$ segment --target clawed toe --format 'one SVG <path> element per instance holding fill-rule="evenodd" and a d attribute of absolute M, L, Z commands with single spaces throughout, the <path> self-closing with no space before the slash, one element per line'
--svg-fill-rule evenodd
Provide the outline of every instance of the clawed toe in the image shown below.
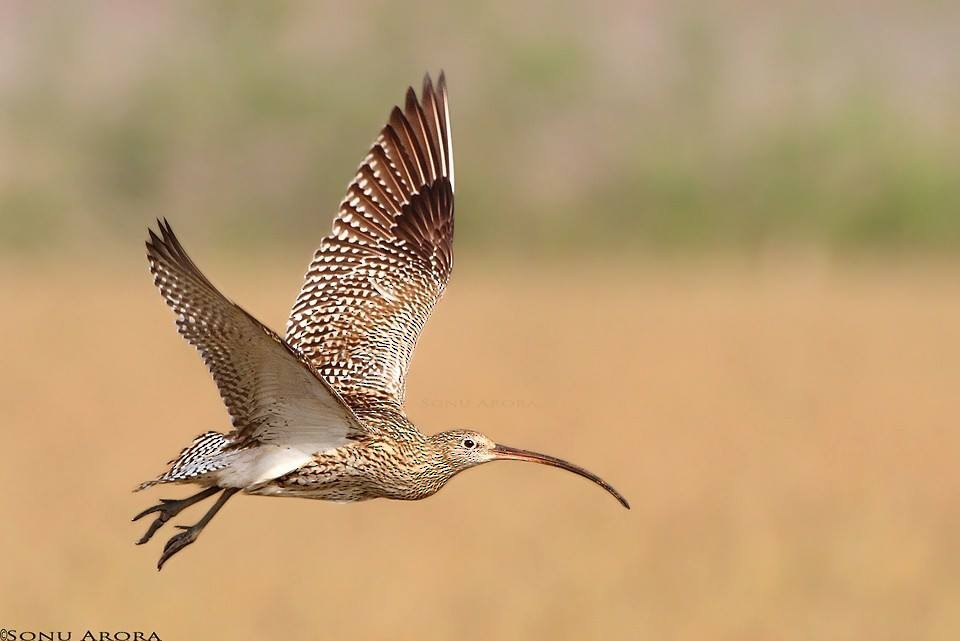
<path fill-rule="evenodd" d="M 159 514 L 156 519 L 152 522 L 143 536 L 135 543 L 138 545 L 142 545 L 148 542 L 159 528 L 163 526 L 166 522 L 176 514 L 176 512 L 172 513 L 161 509 Z"/>
<path fill-rule="evenodd" d="M 189 506 L 220 491 L 220 488 L 213 487 L 204 490 L 190 497 L 183 499 L 161 499 L 159 503 L 146 509 L 134 517 L 131 521 L 136 521 L 152 513 L 158 513 L 157 517 L 151 524 L 146 532 L 135 544 L 140 545 L 147 543 L 159 528 Z"/>
<path fill-rule="evenodd" d="M 172 499 L 160 499 L 161 503 L 150 507 L 136 515 L 132 520 L 134 522 L 149 514 L 167 509 L 169 504 L 178 502 Z"/>
<path fill-rule="evenodd" d="M 195 541 L 197 537 L 198 531 L 194 526 L 176 526 L 184 531 L 171 537 L 165 545 L 157 566 L 158 571 L 162 569 L 163 565 L 175 554 Z"/>
<path fill-rule="evenodd" d="M 197 523 L 191 526 L 174 526 L 183 531 L 170 538 L 165 545 L 156 569 L 161 570 L 164 564 L 175 554 L 195 541 L 201 531 L 224 505 L 228 499 L 240 490 L 236 488 L 223 489 L 218 487 L 211 487 L 193 496 L 179 500 L 163 499 L 160 504 L 151 507 L 134 517 L 134 522 L 147 514 L 158 513 L 156 519 L 152 522 L 144 536 L 136 543 L 140 545 L 146 543 L 161 526 L 187 507 L 207 497 L 222 491 L 221 495 L 215 503 Z"/>

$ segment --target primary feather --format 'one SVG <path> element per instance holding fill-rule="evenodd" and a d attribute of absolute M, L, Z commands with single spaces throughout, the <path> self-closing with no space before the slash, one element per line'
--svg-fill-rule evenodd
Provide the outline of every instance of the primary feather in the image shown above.
<path fill-rule="evenodd" d="M 453 215 L 454 169 L 451 131 L 445 79 L 441 73 L 436 89 L 428 76 L 424 82 L 421 102 L 409 88 L 403 110 L 396 106 L 350 185 L 333 224 L 332 233 L 323 239 L 311 263 L 287 324 L 286 340 L 312 362 L 327 381 L 360 413 L 372 405 L 388 403 L 401 408 L 405 397 L 405 378 L 417 339 L 450 276 L 453 263 Z"/>

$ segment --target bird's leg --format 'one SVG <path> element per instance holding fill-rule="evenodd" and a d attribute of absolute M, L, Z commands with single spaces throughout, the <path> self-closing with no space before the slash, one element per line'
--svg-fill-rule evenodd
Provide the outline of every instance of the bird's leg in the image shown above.
<path fill-rule="evenodd" d="M 196 494 L 180 500 L 166 499 L 161 499 L 161 503 L 153 506 L 136 515 L 132 520 L 136 521 L 149 514 L 160 512 L 141 539 L 136 544 L 141 545 L 149 541 L 157 530 L 169 520 L 186 508 L 221 491 L 220 487 L 210 487 Z"/>
<path fill-rule="evenodd" d="M 176 526 L 184 531 L 172 537 L 165 546 L 157 567 L 159 571 L 168 559 L 188 545 L 194 542 L 201 531 L 232 496 L 239 491 L 239 488 L 227 488 L 203 517 L 194 526 Z"/>

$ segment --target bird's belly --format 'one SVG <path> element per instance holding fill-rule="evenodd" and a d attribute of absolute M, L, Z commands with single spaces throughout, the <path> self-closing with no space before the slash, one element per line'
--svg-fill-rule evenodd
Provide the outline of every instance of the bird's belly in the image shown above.
<path fill-rule="evenodd" d="M 311 460 L 312 456 L 296 449 L 266 445 L 241 451 L 235 454 L 229 466 L 211 475 L 217 485 L 224 487 L 231 487 L 249 489 L 295 470 Z"/>
<path fill-rule="evenodd" d="M 391 442 L 373 441 L 344 447 L 315 454 L 311 460 L 294 469 L 246 489 L 247 493 L 261 495 L 298 497 L 343 502 L 350 502 L 381 498 L 405 500 L 414 500 L 426 497 L 439 489 L 439 485 L 419 482 L 415 471 L 398 452 Z"/>
<path fill-rule="evenodd" d="M 285 496 L 344 502 L 351 502 L 365 500 L 380 496 L 363 468 L 352 465 L 350 461 L 338 456 L 326 457 L 321 455 L 297 469 L 254 488 L 249 488 L 248 493 L 271 496 Z"/>
<path fill-rule="evenodd" d="M 248 493 L 257 495 L 297 497 L 338 502 L 355 502 L 379 497 L 381 494 L 361 477 L 345 474 L 335 474 L 315 475 L 293 479 L 282 477 L 249 490 Z"/>
<path fill-rule="evenodd" d="M 246 493 L 257 495 L 268 496 L 279 496 L 320 500 L 344 503 L 361 501 L 378 497 L 358 486 L 337 483 L 321 484 L 297 487 L 286 486 L 275 483 L 270 483 L 250 490 Z"/>

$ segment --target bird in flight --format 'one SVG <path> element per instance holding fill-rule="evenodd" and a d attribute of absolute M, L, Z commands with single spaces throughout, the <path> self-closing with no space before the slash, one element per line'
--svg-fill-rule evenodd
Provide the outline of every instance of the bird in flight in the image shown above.
<path fill-rule="evenodd" d="M 462 470 L 496 460 L 530 461 L 565 469 L 599 484 L 628 509 L 628 501 L 597 475 L 559 458 L 499 444 L 475 430 L 455 429 L 428 436 L 421 433 L 404 412 L 405 378 L 417 338 L 445 288 L 453 265 L 454 163 L 447 89 L 443 72 L 435 86 L 427 74 L 420 97 L 409 87 L 403 108 L 394 108 L 349 186 L 329 233 L 314 255 L 282 338 L 223 295 L 190 259 L 167 221 L 158 221 L 159 233 L 150 230 L 145 249 L 155 285 L 176 315 L 177 330 L 203 356 L 232 420 L 232 432 L 207 432 L 195 438 L 159 477 L 142 484 L 137 490 L 165 483 L 188 483 L 204 487 L 199 493 L 179 500 L 165 499 L 133 518 L 157 515 L 138 544 L 147 543 L 159 528 L 190 505 L 220 494 L 205 516 L 167 541 L 157 568 L 191 543 L 234 493 L 297 497 L 346 502 L 381 498 L 416 500 L 431 496 Z"/>

